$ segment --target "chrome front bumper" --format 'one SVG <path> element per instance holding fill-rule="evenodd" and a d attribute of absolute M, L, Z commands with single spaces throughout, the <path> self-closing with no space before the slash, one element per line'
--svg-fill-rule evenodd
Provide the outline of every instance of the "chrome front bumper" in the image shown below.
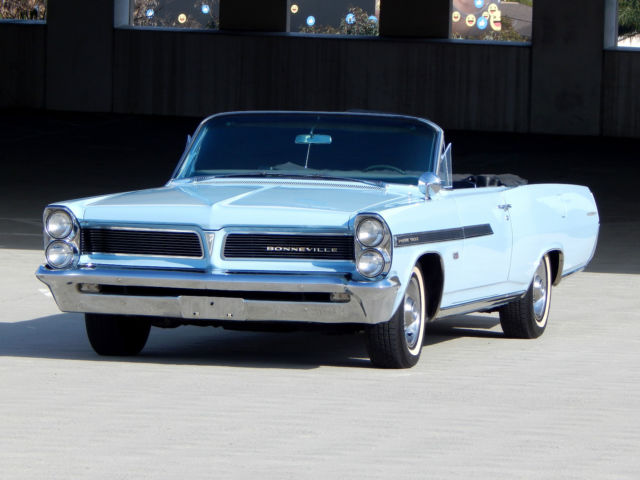
<path fill-rule="evenodd" d="M 101 313 L 129 315 L 140 315 L 197 320 L 258 321 L 286 321 L 324 323 L 354 323 L 373 324 L 388 321 L 392 317 L 394 302 L 401 287 L 397 276 L 373 282 L 357 282 L 338 275 L 250 274 L 208 273 L 177 271 L 104 268 L 81 268 L 69 270 L 52 270 L 41 265 L 36 273 L 37 278 L 48 285 L 60 309 L 66 312 Z M 269 300 L 269 293 L 303 293 L 348 294 L 348 300 L 316 302 Z M 90 292 L 92 285 L 124 287 L 151 287 L 171 289 L 175 292 L 163 294 L 162 290 L 149 294 L 137 295 Z M 238 292 L 261 292 L 260 300 L 242 298 Z M 180 289 L 189 290 L 188 294 L 175 294 Z M 227 291 L 235 293 L 227 297 L 223 293 Z"/>

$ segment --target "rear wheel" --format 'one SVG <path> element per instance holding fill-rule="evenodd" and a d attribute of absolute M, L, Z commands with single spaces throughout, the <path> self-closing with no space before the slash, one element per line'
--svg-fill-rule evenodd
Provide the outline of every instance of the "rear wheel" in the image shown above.
<path fill-rule="evenodd" d="M 369 326 L 366 332 L 367 348 L 371 361 L 375 366 L 385 368 L 408 368 L 413 366 L 418 362 L 421 352 L 425 326 L 425 315 L 426 297 L 422 273 L 419 267 L 415 266 L 413 270 L 402 301 L 397 310 L 389 321 Z"/>
<path fill-rule="evenodd" d="M 116 315 L 95 314 L 87 313 L 84 318 L 88 337 L 91 345 L 96 353 L 107 356 L 128 356 L 137 355 L 145 346 L 150 330 L 150 321 L 143 317 L 139 317 Z"/>
<path fill-rule="evenodd" d="M 536 338 L 543 334 L 546 327 L 549 315 L 552 284 L 552 276 L 549 257 L 545 255 L 541 260 L 535 272 L 530 286 L 525 295 L 519 299 L 504 306 L 500 309 L 500 320 L 502 328 L 506 336 L 514 338 Z"/>

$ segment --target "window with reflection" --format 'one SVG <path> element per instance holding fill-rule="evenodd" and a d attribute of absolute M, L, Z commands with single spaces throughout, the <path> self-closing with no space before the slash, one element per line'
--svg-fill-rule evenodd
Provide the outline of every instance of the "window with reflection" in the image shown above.
<path fill-rule="evenodd" d="M 533 0 L 515 0 L 511 1 L 497 0 L 452 0 L 452 38 L 456 39 L 479 40 L 489 40 L 527 42 L 531 42 Z"/>
<path fill-rule="evenodd" d="M 0 0 L 0 20 L 46 20 L 46 0 Z"/>
<path fill-rule="evenodd" d="M 315 34 L 353 35 L 363 35 L 374 36 L 379 34 L 380 0 L 289 0 L 289 31 L 294 33 Z"/>
<path fill-rule="evenodd" d="M 618 47 L 627 47 L 640 48 L 640 0 L 618 0 Z"/>
<path fill-rule="evenodd" d="M 132 21 L 133 26 L 150 27 L 173 27 L 191 29 L 217 29 L 219 25 L 219 0 L 133 0 Z"/>

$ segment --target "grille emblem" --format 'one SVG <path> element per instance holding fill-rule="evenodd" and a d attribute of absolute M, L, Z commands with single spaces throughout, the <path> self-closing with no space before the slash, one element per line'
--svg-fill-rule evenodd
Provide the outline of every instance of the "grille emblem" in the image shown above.
<path fill-rule="evenodd" d="M 305 253 L 337 253 L 339 248 L 331 247 L 300 247 L 278 246 L 266 246 L 266 252 L 282 252 Z"/>
<path fill-rule="evenodd" d="M 272 260 L 279 259 L 290 260 L 294 259 L 327 260 L 347 260 L 352 261 L 354 256 L 354 236 L 341 234 L 323 234 L 267 233 L 229 233 L 224 240 L 223 258 L 260 258 Z"/>

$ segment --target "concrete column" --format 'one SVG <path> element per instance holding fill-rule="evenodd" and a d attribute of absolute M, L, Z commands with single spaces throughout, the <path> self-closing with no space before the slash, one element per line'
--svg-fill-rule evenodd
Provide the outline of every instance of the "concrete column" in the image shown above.
<path fill-rule="evenodd" d="M 114 6 L 114 26 L 117 27 L 130 25 L 132 23 L 132 19 L 134 8 L 134 0 L 113 0 Z"/>
<path fill-rule="evenodd" d="M 287 0 L 220 0 L 220 30 L 234 31 L 286 32 L 287 28 Z"/>
<path fill-rule="evenodd" d="M 112 111 L 112 75 L 114 8 L 114 0 L 49 0 L 47 11 L 47 54 L 46 77 L 46 108 L 56 110 L 95 111 Z"/>
<path fill-rule="evenodd" d="M 451 30 L 451 0 L 382 0 L 380 7 L 380 35 L 390 37 L 449 38 Z"/>
<path fill-rule="evenodd" d="M 617 46 L 618 38 L 618 0 L 605 0 L 604 36 L 604 48 L 613 48 Z"/>
<path fill-rule="evenodd" d="M 607 13 L 611 6 L 615 7 L 615 0 L 593 0 L 586 2 L 560 2 L 556 0 L 536 0 L 533 9 L 531 103 L 531 132 L 579 135 L 599 135 L 601 130 L 601 101 L 603 48 L 606 34 L 611 38 L 611 28 L 605 29 L 605 18 L 612 19 Z"/>

